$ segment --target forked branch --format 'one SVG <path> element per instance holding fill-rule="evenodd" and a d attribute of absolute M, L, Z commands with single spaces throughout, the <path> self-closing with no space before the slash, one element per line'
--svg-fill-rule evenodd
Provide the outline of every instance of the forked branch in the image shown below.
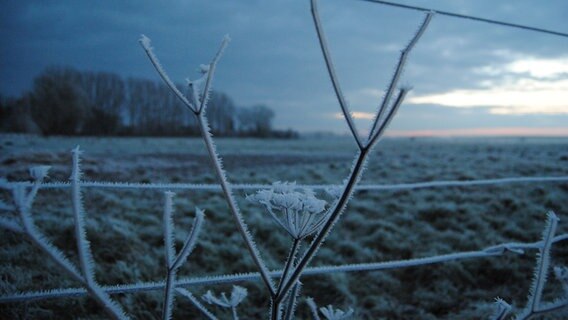
<path fill-rule="evenodd" d="M 347 108 L 343 95 L 339 87 L 339 81 L 335 73 L 320 21 L 317 8 L 317 0 L 311 0 L 312 14 L 314 22 L 328 71 L 339 103 L 358 146 L 359 150 L 350 173 L 342 189 L 341 195 L 335 205 L 330 208 L 330 213 L 329 218 L 320 231 L 315 237 L 300 260 L 297 267 L 286 282 L 282 289 L 281 295 L 277 296 L 276 300 L 280 302 L 299 278 L 306 267 L 330 232 L 344 210 L 353 193 L 354 189 L 362 174 L 368 156 L 370 151 L 382 135 L 401 104 L 408 90 L 403 88 L 400 92 L 393 106 L 379 124 L 379 128 L 371 135 L 367 144 L 363 145 L 359 137 Z M 414 46 L 424 32 L 432 17 L 432 13 L 428 13 L 425 19 L 417 33 L 413 38 L 408 46 L 398 69 L 402 70 L 402 66 L 406 60 L 407 54 Z M 390 82 L 397 82 L 400 75 L 400 70 L 397 75 Z M 375 120 L 378 124 L 380 110 Z M 396 84 L 391 83 L 390 87 L 394 88 Z"/>
<path fill-rule="evenodd" d="M 219 49 L 212 62 L 207 69 L 207 78 L 205 86 L 206 91 L 201 94 L 201 99 L 198 94 L 193 97 L 193 101 L 200 101 L 200 108 L 195 107 L 173 84 L 162 67 L 152 50 L 150 39 L 142 35 L 140 42 L 158 73 L 166 83 L 189 109 L 197 116 L 198 124 L 210 158 L 224 194 L 231 213 L 239 231 L 252 258 L 261 275 L 264 282 L 272 297 L 275 295 L 275 289 L 267 267 L 261 256 L 243 219 L 235 199 L 223 168 L 221 159 L 216 152 L 214 143 L 209 129 L 209 125 L 204 113 L 206 109 L 208 92 L 213 77 L 216 65 L 221 55 L 229 40 L 227 35 L 223 40 Z M 196 90 L 191 90 L 192 95 L 196 95 Z"/>
<path fill-rule="evenodd" d="M 335 70 L 327 44 L 327 42 L 320 19 L 316 0 L 311 0 L 311 11 L 315 26 L 319 42 L 330 78 L 331 78 L 332 84 L 342 112 L 350 130 L 359 148 L 359 149 L 363 148 L 363 144 L 357 130 L 346 101 L 342 92 L 338 78 L 336 75 Z"/>
<path fill-rule="evenodd" d="M 164 233 L 165 251 L 167 271 L 163 303 L 162 320 L 171 320 L 175 298 L 175 284 L 178 270 L 187 259 L 195 246 L 204 220 L 204 213 L 200 209 L 196 208 L 196 216 L 191 230 L 188 234 L 185 240 L 182 248 L 180 252 L 176 255 L 174 225 L 172 218 L 173 208 L 173 202 L 174 192 L 165 191 L 164 218 Z M 198 309 L 202 310 L 203 306 L 197 305 Z M 189 295 L 185 294 L 186 298 Z"/>
<path fill-rule="evenodd" d="M 63 253 L 49 241 L 41 231 L 36 228 L 31 212 L 33 202 L 49 167 L 44 166 L 32 168 L 31 172 L 34 179 L 34 185 L 28 193 L 24 186 L 18 186 L 13 189 L 13 195 L 17 210 L 22 221 L 24 233 L 28 236 L 32 243 L 53 259 L 59 267 L 84 286 L 91 297 L 95 299 L 111 319 L 128 319 L 121 307 L 111 299 L 109 295 L 94 279 L 94 273 L 91 266 L 92 262 L 88 259 L 90 252 L 86 237 L 80 237 L 79 234 L 85 236 L 84 229 L 84 224 L 77 228 L 77 220 L 75 221 L 78 246 L 83 249 L 80 253 L 81 268 L 84 274 L 84 276 Z M 80 201 L 80 191 L 74 187 L 73 196 L 78 197 L 74 201 Z M 76 161 L 74 167 L 74 175 L 78 177 L 79 167 Z M 82 214 L 82 211 L 77 211 L 78 207 L 74 203 L 74 211 L 76 216 Z"/>
<path fill-rule="evenodd" d="M 391 98 L 400 79 L 405 64 L 410 53 L 427 28 L 433 16 L 433 12 L 426 13 L 426 15 L 418 30 L 406 47 L 402 51 L 394 74 L 389 84 L 386 94 L 385 94 L 377 112 L 375 118 L 369 131 L 367 143 L 370 144 L 375 132 L 384 112 L 387 110 Z M 395 104 L 394 109 L 396 105 L 395 101 Z"/>

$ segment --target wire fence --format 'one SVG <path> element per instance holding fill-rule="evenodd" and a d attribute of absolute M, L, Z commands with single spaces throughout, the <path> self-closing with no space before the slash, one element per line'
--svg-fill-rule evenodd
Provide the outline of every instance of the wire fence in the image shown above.
<path fill-rule="evenodd" d="M 440 10 L 417 6 L 409 5 L 387 1 L 379 0 L 361 0 L 363 1 L 383 5 L 396 7 L 404 9 L 419 11 L 424 12 L 432 12 L 438 15 L 441 15 L 456 18 L 481 22 L 507 27 L 515 28 L 530 31 L 542 33 L 551 35 L 555 36 L 564 37 L 568 38 L 568 33 L 541 28 L 524 25 L 516 23 L 512 23 L 508 22 L 469 15 Z"/>
<path fill-rule="evenodd" d="M 445 180 L 390 184 L 362 184 L 355 187 L 355 190 L 362 191 L 403 190 L 448 187 L 468 187 L 509 184 L 546 183 L 561 183 L 568 182 L 568 176 L 536 176 L 532 177 L 509 177 L 490 179 L 460 180 Z M 101 181 L 80 181 L 79 185 L 84 188 L 119 189 L 176 190 L 217 191 L 221 191 L 221 187 L 217 184 L 199 184 L 177 183 L 139 183 L 123 182 Z M 253 190 L 268 189 L 273 186 L 269 184 L 231 184 L 232 190 Z M 60 189 L 71 188 L 71 182 L 59 181 L 43 183 L 40 189 Z M 334 187 L 338 187 L 341 185 L 333 184 L 298 184 L 297 188 L 307 188 L 317 190 L 323 190 Z M 18 186 L 33 187 L 33 182 L 4 182 L 2 187 L 10 189 L 14 186 Z"/>

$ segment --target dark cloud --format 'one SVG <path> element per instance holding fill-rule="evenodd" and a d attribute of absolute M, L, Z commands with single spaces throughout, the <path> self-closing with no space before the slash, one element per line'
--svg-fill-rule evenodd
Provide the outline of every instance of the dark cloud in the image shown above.
<path fill-rule="evenodd" d="M 179 81 L 195 75 L 194 71 L 199 64 L 210 60 L 224 34 L 230 34 L 232 41 L 218 68 L 215 88 L 226 92 L 242 105 L 265 103 L 277 111 L 277 126 L 308 130 L 344 130 L 345 126 L 332 116 L 338 109 L 318 45 L 309 10 L 309 1 L 231 1 L 227 0 L 158 2 L 148 0 L 131 2 L 39 1 L 3 1 L 0 5 L 0 67 L 2 74 L 0 81 L 0 94 L 17 95 L 30 87 L 34 76 L 48 65 L 68 65 L 85 70 L 111 71 L 126 77 L 131 76 L 158 79 L 136 41 L 142 32 L 151 38 L 156 51 L 173 79 Z M 439 16 L 438 15 L 412 55 L 402 82 L 413 85 L 415 94 L 435 93 L 455 89 L 476 88 L 482 79 L 471 70 L 488 65 L 510 62 L 507 52 L 545 58 L 556 58 L 568 51 L 568 41 L 564 38 Z M 357 1 L 320 1 L 322 18 L 344 90 L 357 111 L 370 112 L 377 106 L 379 96 L 360 93 L 385 89 L 394 69 L 400 49 L 407 43 L 423 17 L 421 13 Z M 538 2 L 527 0 L 501 2 L 489 1 L 438 1 L 427 2 L 432 8 L 565 31 L 568 4 L 561 0 Z M 395 124 L 401 128 L 420 127 L 422 117 L 437 117 L 438 121 L 429 122 L 444 127 L 450 124 L 466 126 L 473 122 L 523 126 L 535 122 L 536 116 L 497 116 L 489 114 L 486 109 L 460 110 L 441 107 L 409 106 Z M 424 6 L 422 1 L 409 0 L 400 2 Z M 462 113 L 474 111 L 474 117 Z"/>

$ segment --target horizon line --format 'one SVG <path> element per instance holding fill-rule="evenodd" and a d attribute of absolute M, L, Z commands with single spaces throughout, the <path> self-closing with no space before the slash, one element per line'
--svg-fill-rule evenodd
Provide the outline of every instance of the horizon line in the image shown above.
<path fill-rule="evenodd" d="M 393 138 L 400 137 L 544 137 L 568 137 L 568 127 L 539 128 L 521 127 L 499 127 L 495 128 L 471 128 L 449 129 L 432 129 L 410 130 L 387 130 L 384 136 Z M 298 133 L 306 135 L 328 134 L 333 135 L 351 135 L 346 131 L 339 132 L 331 130 L 327 131 L 323 130 L 319 131 L 306 131 L 300 130 Z"/>

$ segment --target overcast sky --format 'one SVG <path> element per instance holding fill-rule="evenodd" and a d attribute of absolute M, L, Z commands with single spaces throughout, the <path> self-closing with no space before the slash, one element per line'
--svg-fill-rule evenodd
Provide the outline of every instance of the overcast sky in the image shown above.
<path fill-rule="evenodd" d="M 208 62 L 226 33 L 232 40 L 218 67 L 214 88 L 231 96 L 237 105 L 266 104 L 276 111 L 275 125 L 279 128 L 291 128 L 302 131 L 323 131 L 346 132 L 346 125 L 338 115 L 339 110 L 318 44 L 309 9 L 309 1 L 216 0 L 212 1 L 53 1 L 0 1 L 0 94 L 11 96 L 19 95 L 30 88 L 34 77 L 46 67 L 54 65 L 69 66 L 83 70 L 113 72 L 125 77 L 158 78 L 137 41 L 141 33 L 151 38 L 155 51 L 172 78 L 177 82 L 196 77 L 199 64 Z M 390 128 L 393 135 L 500 134 L 543 134 L 568 135 L 568 38 L 436 15 L 430 26 L 410 57 L 401 83 L 414 87 Z M 368 121 L 391 77 L 401 49 L 413 35 L 423 17 L 422 13 L 355 0 L 319 0 L 322 19 L 342 87 L 362 133 L 368 128 Z M 568 2 L 564 0 L 535 1 L 531 0 L 500 1 L 492 0 L 444 0 L 429 1 L 407 0 L 399 2 L 560 31 L 568 33 Z"/>

